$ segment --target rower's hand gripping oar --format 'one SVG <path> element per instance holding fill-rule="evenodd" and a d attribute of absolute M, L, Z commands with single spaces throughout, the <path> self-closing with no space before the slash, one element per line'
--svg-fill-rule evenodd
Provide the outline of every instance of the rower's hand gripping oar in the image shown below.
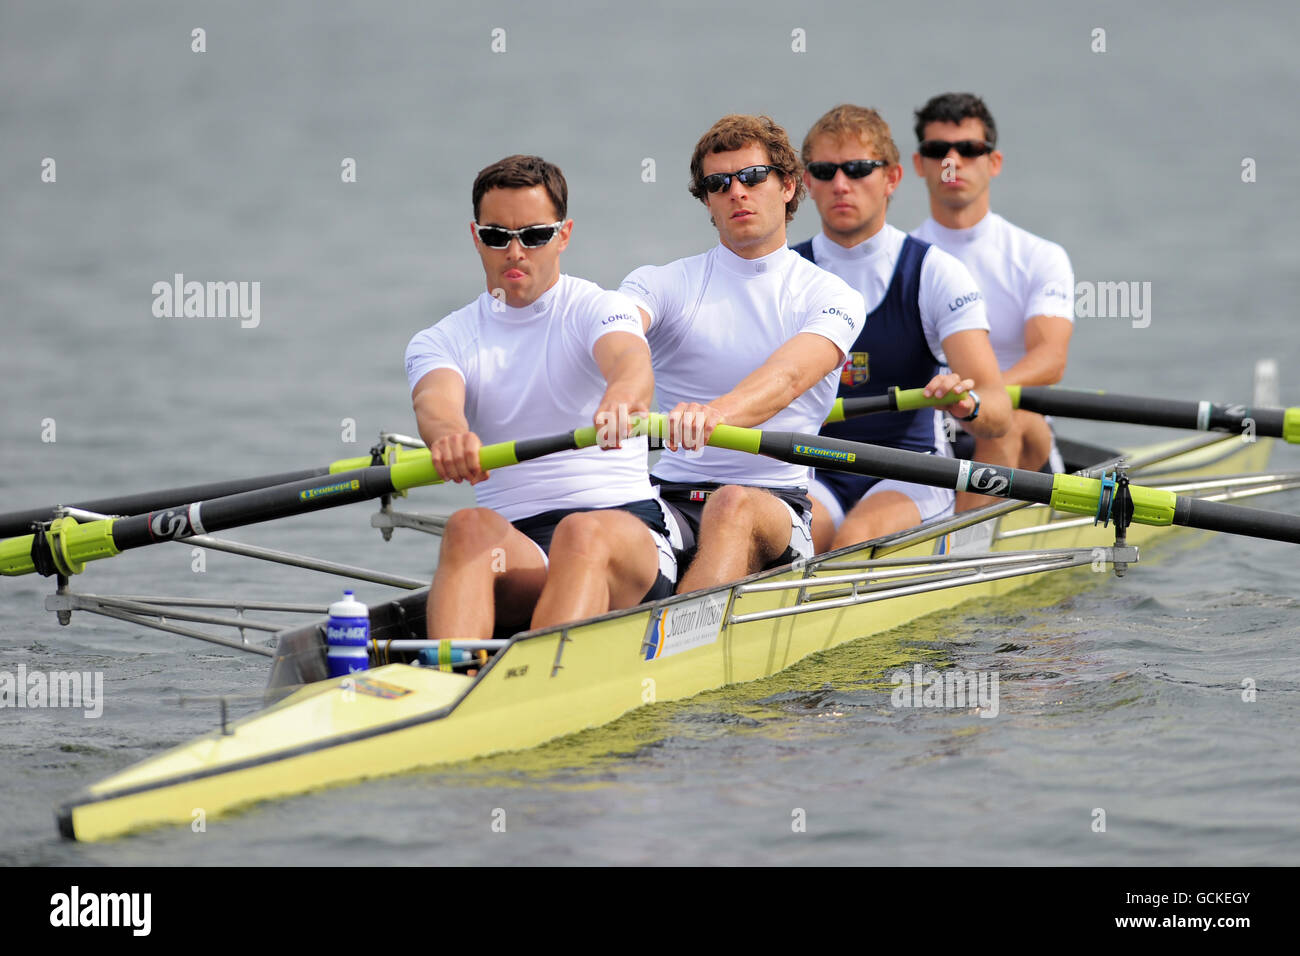
<path fill-rule="evenodd" d="M 1054 475 L 812 435 L 718 425 L 710 437 L 709 445 L 763 455 L 786 462 L 1044 504 L 1062 512 L 1094 516 L 1102 521 L 1125 517 L 1114 512 L 1114 481 L 1064 474 Z M 1130 483 L 1128 490 L 1132 503 L 1131 522 L 1155 526 L 1179 525 L 1300 544 L 1300 516 L 1209 501 Z"/>
<path fill-rule="evenodd" d="M 1206 431 L 1235 432 L 1283 439 L 1289 443 L 1300 444 L 1300 407 L 1283 408 L 1253 407 L 1239 404 L 1217 404 L 1204 401 L 1173 400 L 1050 387 L 1007 385 L 1007 391 L 1013 408 L 1061 417 Z M 882 396 L 837 399 L 827 419 L 828 423 L 873 413 L 949 406 L 965 396 L 951 393 L 941 398 L 926 397 L 922 388 L 900 389 L 896 387 Z"/>
<path fill-rule="evenodd" d="M 128 549 L 381 497 L 419 486 L 442 483 L 425 449 L 417 449 L 388 465 L 375 465 L 170 507 L 130 517 L 103 519 L 80 524 L 72 517 L 57 518 L 34 533 L 0 541 L 0 575 L 21 575 L 35 571 L 44 575 L 81 573 L 87 561 L 110 557 Z M 563 451 L 591 447 L 598 443 L 598 428 L 589 425 L 564 434 L 493 444 L 480 448 L 480 463 L 485 472 Z M 662 415 L 632 418 L 633 437 L 664 429 Z"/>

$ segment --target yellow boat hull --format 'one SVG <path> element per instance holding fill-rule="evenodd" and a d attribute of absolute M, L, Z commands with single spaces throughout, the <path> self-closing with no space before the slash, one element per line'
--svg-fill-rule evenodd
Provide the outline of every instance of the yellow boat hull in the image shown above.
<path fill-rule="evenodd" d="M 66 837 L 96 841 L 154 825 L 194 823 L 263 800 L 507 751 L 529 749 L 554 738 L 609 723 L 641 705 L 690 697 L 710 689 L 771 676 L 813 652 L 886 631 L 967 600 L 1001 595 L 1035 578 L 1015 577 L 844 607 L 735 624 L 724 622 L 716 639 L 684 651 L 648 659 L 654 607 L 615 613 L 566 628 L 520 634 L 475 678 L 393 663 L 355 676 L 311 684 L 255 715 L 129 768 L 94 785 L 58 810 L 59 827 Z M 839 561 L 932 554 L 953 549 L 962 536 L 991 551 L 1104 547 L 1114 543 L 1113 532 L 1061 516 L 1055 524 L 1049 509 L 1031 505 L 954 536 L 900 535 L 833 556 Z M 1271 442 L 1226 442 L 1180 461 L 1180 469 L 1204 476 L 1264 469 Z M 729 599 L 728 614 L 749 614 L 793 606 L 799 589 L 744 592 Z M 1132 526 L 1128 543 L 1139 544 L 1171 530 Z M 801 570 L 755 576 L 747 581 L 809 580 Z"/>

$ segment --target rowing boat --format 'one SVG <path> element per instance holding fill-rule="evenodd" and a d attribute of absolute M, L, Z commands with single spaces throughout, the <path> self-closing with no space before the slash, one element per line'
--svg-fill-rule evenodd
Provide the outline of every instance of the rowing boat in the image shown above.
<path fill-rule="evenodd" d="M 323 622 L 278 631 L 272 651 L 245 639 L 219 639 L 177 623 L 178 619 L 222 624 L 222 619 L 158 600 L 93 598 L 61 589 L 46 605 L 62 614 L 87 609 L 273 656 L 265 709 L 237 721 L 222 720 L 214 732 L 116 773 L 70 799 L 57 812 L 59 830 L 69 839 L 100 840 L 154 825 L 191 822 L 197 809 L 209 817 L 272 798 L 520 749 L 611 722 L 633 709 L 775 674 L 814 652 L 875 635 L 968 600 L 996 597 L 1056 570 L 1085 575 L 1110 568 L 1121 574 L 1138 559 L 1137 546 L 1167 531 L 1135 524 L 1118 529 L 1041 505 L 1007 501 L 726 585 L 564 626 L 509 635 L 476 674 L 410 663 L 423 646 L 425 589 L 370 606 L 373 653 L 379 666 L 344 678 L 327 679 Z M 1295 475 L 1267 473 L 1272 440 L 1235 434 L 1198 436 L 1127 450 L 1127 472 L 1147 485 L 1201 500 L 1239 499 L 1300 486 Z M 441 518 L 395 511 L 388 496 L 371 522 L 389 535 L 394 528 L 440 531 Z M 409 588 L 415 581 L 313 561 L 304 566 Z M 1064 444 L 1090 459 L 1072 463 L 1111 471 L 1115 458 L 1103 450 Z M 282 561 L 286 558 L 239 545 L 240 553 Z"/>

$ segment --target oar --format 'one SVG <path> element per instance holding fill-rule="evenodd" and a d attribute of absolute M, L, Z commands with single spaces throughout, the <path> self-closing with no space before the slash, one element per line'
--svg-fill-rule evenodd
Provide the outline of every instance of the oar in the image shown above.
<path fill-rule="evenodd" d="M 1241 432 L 1251 429 L 1256 436 L 1281 438 L 1290 443 L 1300 443 L 1300 407 L 1282 408 L 1255 408 L 1239 404 L 1217 404 L 1204 401 L 1173 400 L 1050 387 L 1013 386 L 1006 386 L 1013 408 L 1062 417 L 1208 431 Z M 948 406 L 963 397 L 950 393 L 941 398 L 926 397 L 921 389 L 893 389 L 883 395 L 864 398 L 837 399 L 827 422 L 836 422 L 865 414 Z"/>
<path fill-rule="evenodd" d="M 102 514 L 133 515 L 174 507 L 191 502 L 239 494 L 245 492 L 363 468 L 371 465 L 370 455 L 339 460 L 326 466 L 270 475 L 213 482 L 183 487 L 104 498 L 68 505 L 79 509 Z M 57 505 L 0 514 L 0 539 L 32 531 L 33 524 L 50 520 L 54 517 Z M 429 453 L 422 449 L 401 449 L 388 455 L 389 463 L 427 458 Z"/>
<path fill-rule="evenodd" d="M 958 394 L 950 392 L 941 398 L 925 397 L 923 388 L 903 389 L 893 387 L 883 395 L 857 398 L 837 398 L 824 423 L 840 422 L 850 418 L 871 414 L 896 411 L 909 411 L 930 407 L 944 407 L 955 403 L 965 397 L 965 393 Z"/>
<path fill-rule="evenodd" d="M 709 445 L 763 455 L 786 462 L 1050 505 L 1058 511 L 1112 519 L 1113 482 L 1064 474 L 1053 475 L 806 434 L 775 432 L 721 425 L 711 434 Z M 1129 485 L 1133 506 L 1132 522 L 1157 526 L 1180 525 L 1300 544 L 1300 516 L 1207 501 L 1141 485 Z"/>
<path fill-rule="evenodd" d="M 1253 407 L 1241 404 L 1217 404 L 1206 401 L 1174 400 L 1048 387 L 1007 386 L 1013 407 L 1054 416 L 1208 431 L 1244 432 L 1252 428 L 1255 435 L 1285 439 L 1289 443 L 1300 443 L 1300 407 L 1283 408 Z"/>
<path fill-rule="evenodd" d="M 441 481 L 425 449 L 390 465 L 370 466 L 152 511 L 130 517 L 98 520 L 79 525 L 72 517 L 56 518 L 48 529 L 0 541 L 0 575 L 19 575 L 37 571 L 46 575 L 80 573 L 87 561 L 109 557 L 131 548 L 357 502 Z M 560 452 L 596 445 L 597 428 L 589 426 L 564 434 L 483 446 L 479 460 L 486 471 Z M 659 423 L 633 418 L 633 434 L 645 434 L 648 424 L 658 429 Z"/>

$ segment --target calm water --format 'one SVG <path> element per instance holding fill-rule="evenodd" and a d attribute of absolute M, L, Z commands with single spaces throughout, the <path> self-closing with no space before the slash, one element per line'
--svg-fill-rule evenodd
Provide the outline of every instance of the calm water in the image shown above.
<path fill-rule="evenodd" d="M 410 334 L 476 295 L 482 283 L 467 234 L 473 173 L 506 152 L 538 152 L 565 167 L 577 226 L 565 269 L 611 286 L 635 266 L 699 252 L 713 242 L 706 216 L 684 191 L 688 150 L 724 111 L 769 111 L 798 138 L 821 111 L 846 99 L 879 107 L 908 152 L 910 110 L 943 88 L 980 90 L 997 115 L 1007 159 L 993 205 L 1011 220 L 1065 244 L 1080 280 L 1151 283 L 1149 327 L 1121 318 L 1079 319 L 1067 385 L 1242 401 L 1256 356 L 1279 359 L 1284 403 L 1300 404 L 1300 342 L 1290 318 L 1300 293 L 1293 225 L 1300 212 L 1291 94 L 1300 82 L 1295 25 L 1262 6 L 1100 4 L 1083 11 L 1010 4 L 898 7 L 751 5 L 743 18 L 719 4 L 681 3 L 608 12 L 601 4 L 566 4 L 564 17 L 536 5 L 306 4 L 2 4 L 0 10 L 0 317 L 0 509 L 313 465 L 363 451 L 380 428 L 414 429 L 400 358 Z M 770 680 L 652 709 L 528 754 L 312 795 L 212 824 L 203 836 L 169 830 L 94 847 L 61 843 L 50 809 L 85 783 L 214 726 L 213 694 L 255 694 L 265 681 L 262 660 L 84 615 L 62 629 L 42 607 L 50 581 L 23 577 L 0 582 L 0 669 L 103 670 L 107 703 L 99 721 L 61 710 L 0 712 L 0 862 L 19 863 L 748 863 L 1298 863 L 1296 727 L 1300 720 L 1295 549 L 1271 543 L 1190 537 L 1118 581 L 1087 579 L 1083 592 L 1048 582 L 1005 604 L 970 607 L 897 633 L 891 661 L 859 644 L 813 658 Z M 163 547 L 96 564 L 76 583 L 86 591 L 332 599 L 334 581 L 209 553 L 206 573 L 193 574 L 187 548 Z M 383 543 L 360 507 L 238 533 L 238 538 L 424 576 L 437 551 L 419 535 Z M 1001 672 L 1001 717 L 890 708 L 881 670 L 938 654 L 961 667 Z M 154 318 L 152 285 L 180 272 L 190 279 L 260 282 L 260 322 Z M 890 216 L 909 229 L 925 216 L 924 188 L 909 172 Z M 1078 423 L 1069 433 L 1102 441 L 1141 442 L 1149 433 Z M 412 503 L 431 510 L 466 503 L 465 491 L 421 491 Z M 791 228 L 802 239 L 817 228 L 810 204 Z M 1088 828 L 1096 806 L 1109 808 L 1107 834 Z M 1240 703 L 1243 677 L 1258 681 L 1258 701 Z M 489 830 L 494 807 L 507 809 L 507 834 Z M 1281 448 L 1274 466 L 1298 468 L 1300 454 Z M 356 160 L 357 183 L 339 182 L 344 158 Z M 207 53 L 190 52 L 193 28 L 206 30 Z M 807 834 L 791 833 L 794 808 L 807 813 Z M 56 161 L 57 182 L 40 182 L 44 158 Z M 807 53 L 791 52 L 792 31 L 805 31 Z M 1269 503 L 1294 512 L 1297 494 Z"/>

